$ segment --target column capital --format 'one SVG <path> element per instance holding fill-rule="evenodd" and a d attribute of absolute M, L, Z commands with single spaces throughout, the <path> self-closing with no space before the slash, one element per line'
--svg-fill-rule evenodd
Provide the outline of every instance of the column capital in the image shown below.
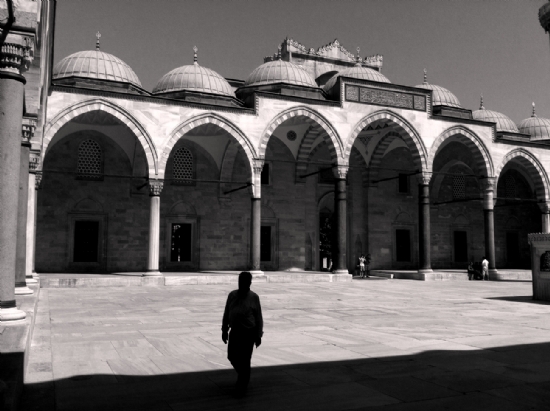
<path fill-rule="evenodd" d="M 541 202 L 539 202 L 536 204 L 540 207 L 539 208 L 543 214 L 550 214 L 550 201 L 545 201 Z"/>
<path fill-rule="evenodd" d="M 255 174 L 261 174 L 263 167 L 265 163 L 265 159 L 261 159 L 259 158 L 253 160 L 252 168 L 252 172 Z"/>
<path fill-rule="evenodd" d="M 416 176 L 419 185 L 420 184 L 425 185 L 429 185 L 433 174 L 432 172 L 427 172 L 423 171 L 425 172 L 419 172 Z"/>
<path fill-rule="evenodd" d="M 494 177 L 483 177 L 478 180 L 482 189 L 486 191 L 489 191 L 494 192 L 496 187 L 496 178 Z"/>
<path fill-rule="evenodd" d="M 338 165 L 333 167 L 333 171 L 335 178 L 340 179 L 346 179 L 348 171 L 349 171 L 349 166 L 346 166 Z"/>
<path fill-rule="evenodd" d="M 150 179 L 149 182 L 150 196 L 160 196 L 162 192 L 164 184 L 164 180 L 158 179 Z"/>
<path fill-rule="evenodd" d="M 3 45 L 2 45 L 0 57 L 0 71 L 13 73 L 16 74 L 21 74 L 29 68 L 33 58 L 34 37 L 28 34 L 18 33 L 15 31 L 11 31 L 7 36 Z"/>

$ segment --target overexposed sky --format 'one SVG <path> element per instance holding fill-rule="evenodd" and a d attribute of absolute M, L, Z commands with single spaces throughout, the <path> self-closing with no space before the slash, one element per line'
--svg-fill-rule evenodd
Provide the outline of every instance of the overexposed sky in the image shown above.
<path fill-rule="evenodd" d="M 174 68 L 193 63 L 193 45 L 198 47 L 199 65 L 213 69 L 226 78 L 244 79 L 263 62 L 263 57 L 275 53 L 280 42 L 287 36 L 315 49 L 336 39 L 352 53 L 359 45 L 362 56 L 380 54 L 384 56 L 383 74 L 393 83 L 412 86 L 422 83 L 424 67 L 428 69 L 428 82 L 442 86 L 453 92 L 465 108 L 478 109 L 479 95 L 483 92 L 485 108 L 505 113 L 516 123 L 531 115 L 531 101 L 536 102 L 538 116 L 550 118 L 550 49 L 548 36 L 538 22 L 538 9 L 544 4 L 543 0 L 210 0 L 58 0 L 54 62 L 72 53 L 95 48 L 95 32 L 101 31 L 101 49 L 120 58 L 132 67 L 140 79 L 144 88 L 150 91 L 163 75 Z"/>

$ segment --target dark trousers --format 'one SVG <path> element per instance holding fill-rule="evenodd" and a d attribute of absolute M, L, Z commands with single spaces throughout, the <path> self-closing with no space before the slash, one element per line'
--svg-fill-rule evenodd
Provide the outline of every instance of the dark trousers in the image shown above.
<path fill-rule="evenodd" d="M 237 388 L 244 391 L 247 387 L 250 379 L 251 365 L 251 359 L 255 338 L 255 334 L 254 330 L 244 330 L 232 329 L 229 335 L 228 350 L 228 358 L 234 368 L 238 374 Z"/>

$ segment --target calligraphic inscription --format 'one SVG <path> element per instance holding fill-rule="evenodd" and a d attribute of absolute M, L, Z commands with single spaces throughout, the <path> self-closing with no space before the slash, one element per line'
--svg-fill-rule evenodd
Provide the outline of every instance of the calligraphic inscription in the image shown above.
<path fill-rule="evenodd" d="M 543 272 L 550 272 L 550 251 L 547 251 L 543 253 L 540 258 L 540 271 Z"/>
<path fill-rule="evenodd" d="M 425 111 L 426 109 L 426 98 L 423 96 L 414 95 L 414 107 L 415 109 Z"/>
<path fill-rule="evenodd" d="M 358 101 L 359 99 L 359 92 L 358 88 L 359 87 L 346 85 L 346 100 L 353 101 Z"/>
<path fill-rule="evenodd" d="M 361 88 L 360 93 L 360 101 L 366 103 L 371 103 L 389 106 L 407 108 L 413 109 L 413 96 L 408 94 L 392 92 L 391 91 L 371 89 L 367 88 Z"/>

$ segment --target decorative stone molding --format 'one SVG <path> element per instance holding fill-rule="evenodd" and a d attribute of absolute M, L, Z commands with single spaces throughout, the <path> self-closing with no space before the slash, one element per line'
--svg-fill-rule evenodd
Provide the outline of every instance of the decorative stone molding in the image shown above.
<path fill-rule="evenodd" d="M 33 152 L 31 151 L 29 159 L 29 172 L 33 174 L 36 174 L 40 164 L 40 152 Z"/>
<path fill-rule="evenodd" d="M 418 174 L 417 175 L 417 180 L 419 184 L 425 185 L 429 185 L 433 174 L 430 172 L 422 172 Z"/>
<path fill-rule="evenodd" d="M 28 70 L 33 59 L 32 54 L 32 48 L 34 44 L 34 38 L 27 35 L 23 35 L 11 32 L 7 37 L 3 45 L 2 46 L 0 58 L 0 71 L 11 72 L 11 73 L 20 74 Z"/>
<path fill-rule="evenodd" d="M 30 141 L 34 136 L 35 131 L 37 122 L 36 120 L 32 118 L 25 117 L 23 118 L 22 127 L 22 144 L 26 144 L 30 145 Z"/>
<path fill-rule="evenodd" d="M 150 197 L 151 196 L 160 196 L 162 192 L 164 184 L 164 180 L 149 180 Z"/>
<path fill-rule="evenodd" d="M 484 178 L 478 179 L 483 190 L 487 192 L 494 192 L 494 191 L 496 187 L 496 178 L 492 177 L 488 177 Z"/>
<path fill-rule="evenodd" d="M 349 168 L 348 166 L 335 166 L 334 168 L 333 166 L 333 171 L 335 178 L 340 179 L 346 179 Z"/>

